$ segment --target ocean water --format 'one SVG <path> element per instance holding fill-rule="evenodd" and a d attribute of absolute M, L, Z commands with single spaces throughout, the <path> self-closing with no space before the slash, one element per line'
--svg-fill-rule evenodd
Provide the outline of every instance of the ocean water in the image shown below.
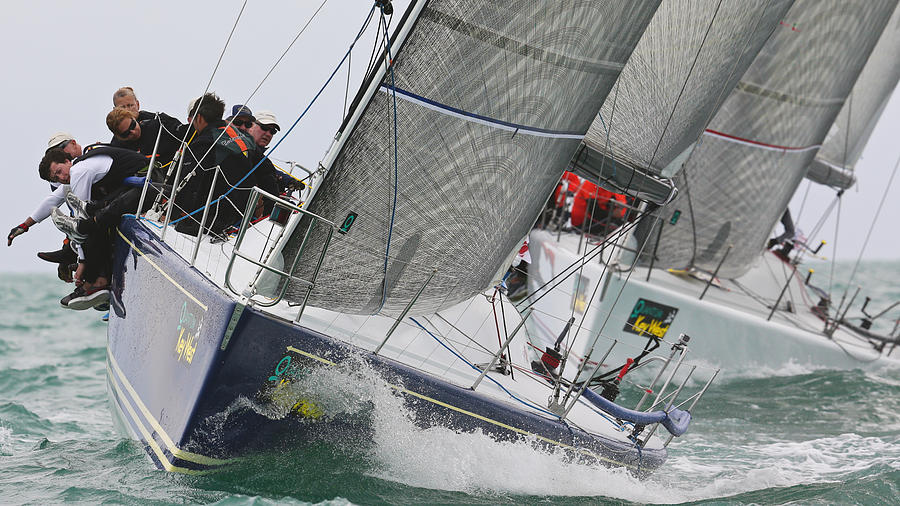
<path fill-rule="evenodd" d="M 526 443 L 498 443 L 480 434 L 456 434 L 444 429 L 416 429 L 400 410 L 384 410 L 376 419 L 373 444 L 362 447 L 309 446 L 251 458 L 213 475 L 189 477 L 157 471 L 138 444 L 116 433 L 108 408 L 105 375 L 105 326 L 98 313 L 65 311 L 56 302 L 68 291 L 52 274 L 0 274 L 0 432 L 0 504 L 70 502 L 98 503 L 345 504 L 393 503 L 488 504 L 708 503 L 727 504 L 897 504 L 900 499 L 900 370 L 852 371 L 812 370 L 799 366 L 777 371 L 761 371 L 716 382 L 694 412 L 695 420 L 689 432 L 670 446 L 670 460 L 648 480 L 640 481 L 624 472 L 569 463 L 561 455 L 537 453 Z M 875 312 L 900 299 L 900 288 L 890 281 L 900 279 L 900 262 L 865 262 L 850 287 L 863 286 Z M 834 286 L 842 291 L 851 265 L 841 264 Z M 893 323 L 886 318 L 874 326 L 890 332 Z M 815 266 L 817 275 L 825 276 L 828 266 Z M 900 309 L 889 314 L 897 319 Z"/>

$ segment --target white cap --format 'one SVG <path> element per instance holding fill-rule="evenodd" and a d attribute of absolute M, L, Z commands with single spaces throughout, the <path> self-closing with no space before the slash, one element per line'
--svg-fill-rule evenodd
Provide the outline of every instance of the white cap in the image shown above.
<path fill-rule="evenodd" d="M 273 125 L 281 129 L 277 122 L 275 115 L 270 111 L 262 110 L 264 111 L 259 111 L 256 115 L 256 122 L 262 125 Z"/>
<path fill-rule="evenodd" d="M 198 102 L 199 98 L 194 98 L 189 101 L 187 113 L 188 118 L 190 119 L 193 111 L 197 102 Z"/>
<path fill-rule="evenodd" d="M 48 141 L 48 148 L 53 148 L 64 142 L 74 140 L 74 138 L 71 134 L 64 132 L 57 132 L 52 135 Z"/>

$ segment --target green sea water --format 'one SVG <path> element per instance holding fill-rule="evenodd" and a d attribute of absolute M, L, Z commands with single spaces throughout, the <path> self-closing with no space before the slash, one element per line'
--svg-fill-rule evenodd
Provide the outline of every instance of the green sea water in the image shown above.
<path fill-rule="evenodd" d="M 897 504 L 900 500 L 900 369 L 833 371 L 794 365 L 786 370 L 761 370 L 717 381 L 694 413 L 695 420 L 689 432 L 670 446 L 670 460 L 648 480 L 640 481 L 623 472 L 569 463 L 559 455 L 536 453 L 525 443 L 497 443 L 480 434 L 456 434 L 444 429 L 419 430 L 396 412 L 370 447 L 313 446 L 287 449 L 252 458 L 213 475 L 190 477 L 157 471 L 138 444 L 116 432 L 107 403 L 105 352 L 106 326 L 95 311 L 76 312 L 59 309 L 58 301 L 68 290 L 50 274 L 0 274 L 0 424 L 0 504 L 77 502 L 94 503 L 349 504 L 462 504 L 712 503 L 725 504 Z M 851 289 L 862 285 L 877 311 L 900 298 L 900 262 L 871 262 L 863 264 Z M 885 317 L 875 327 L 889 332 L 894 324 Z M 838 275 L 833 285 L 836 291 L 847 285 Z M 848 275 L 850 265 L 842 265 L 836 273 Z M 887 315 L 897 319 L 900 310 Z M 817 274 L 829 269 L 817 266 Z"/>

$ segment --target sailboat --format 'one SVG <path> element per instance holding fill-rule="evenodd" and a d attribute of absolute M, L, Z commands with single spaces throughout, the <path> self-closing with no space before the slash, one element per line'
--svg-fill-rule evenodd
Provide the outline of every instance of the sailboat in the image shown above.
<path fill-rule="evenodd" d="M 653 342 L 674 333 L 691 335 L 703 344 L 695 351 L 706 362 L 737 372 L 780 370 L 791 365 L 837 368 L 898 366 L 900 355 L 893 353 L 899 337 L 879 335 L 846 324 L 847 303 L 836 307 L 810 274 L 798 272 L 798 258 L 816 246 L 796 246 L 795 254 L 767 249 L 767 241 L 804 176 L 840 189 L 852 185 L 852 168 L 899 77 L 894 60 L 900 43 L 896 2 L 813 2 L 796 0 L 787 12 L 764 21 L 772 35 L 758 39 L 760 46 L 735 83 L 726 83 L 726 98 L 714 110 L 710 120 L 691 123 L 690 145 L 669 143 L 676 148 L 667 152 L 664 140 L 648 146 L 616 138 L 615 127 L 609 127 L 605 146 L 585 140 L 588 163 L 573 162 L 572 169 L 614 189 L 617 179 L 603 174 L 624 165 L 652 182 L 651 176 L 671 175 L 680 193 L 669 199 L 663 190 L 642 199 L 655 203 L 651 219 L 645 219 L 613 249 L 602 250 L 595 239 L 579 230 L 561 232 L 552 226 L 531 233 L 529 245 L 533 263 L 529 270 L 531 294 L 520 306 L 552 313 L 578 297 L 587 282 L 599 287 L 596 298 L 583 317 L 587 326 L 617 338 Z M 616 189 L 640 188 L 639 177 L 630 178 Z M 626 129 L 636 113 L 621 107 Z M 602 170 L 591 170 L 591 160 L 606 160 Z M 563 288 L 541 297 L 545 285 Z M 540 317 L 536 330 L 551 338 Z M 851 25 L 865 30 L 845 30 Z"/>
<path fill-rule="evenodd" d="M 559 324 L 556 345 L 539 346 L 525 325 L 530 312 L 520 314 L 501 292 L 501 277 L 517 244 L 529 231 L 659 5 L 658 0 L 609 3 L 543 1 L 521 2 L 412 1 L 392 36 L 385 39 L 302 203 L 254 188 L 235 237 L 208 234 L 206 211 L 185 209 L 182 217 L 168 209 L 158 223 L 146 215 L 125 217 L 118 228 L 109 316 L 108 377 L 114 413 L 162 470 L 199 474 L 232 464 L 245 455 L 325 440 L 355 444 L 368 438 L 370 411 L 383 408 L 363 393 L 376 385 L 397 399 L 418 425 L 482 432 L 500 440 L 520 440 L 594 463 L 624 467 L 641 476 L 657 468 L 666 460 L 668 442 L 687 431 L 692 409 L 718 371 L 691 378 L 697 366 L 687 366 L 688 338 L 643 362 L 634 374 L 626 366 L 619 372 L 622 390 L 635 386 L 633 409 L 614 402 L 616 395 L 595 393 L 572 369 L 557 368 L 570 326 Z M 368 14 L 386 34 L 390 3 L 378 1 Z M 181 234 L 170 225 L 181 219 L 199 220 L 197 236 Z M 275 210 L 267 220 L 253 220 L 260 199 L 271 203 Z M 614 340 L 604 340 L 610 352 L 624 347 Z"/>

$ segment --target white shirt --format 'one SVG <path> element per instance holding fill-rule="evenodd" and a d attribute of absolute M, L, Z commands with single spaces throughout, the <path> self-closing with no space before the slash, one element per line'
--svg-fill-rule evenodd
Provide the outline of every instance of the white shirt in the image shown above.
<path fill-rule="evenodd" d="M 112 166 L 112 158 L 107 155 L 95 155 L 72 165 L 70 172 L 70 184 L 61 184 L 43 200 L 30 216 L 36 222 L 40 222 L 47 218 L 53 209 L 58 207 L 65 202 L 65 195 L 69 190 L 80 199 L 86 201 L 91 201 L 91 186 L 104 177 Z"/>
<path fill-rule="evenodd" d="M 53 192 L 48 195 L 31 214 L 30 216 L 34 221 L 39 223 L 48 217 L 53 209 L 58 207 L 65 202 L 65 195 L 69 188 L 69 185 L 57 184 L 57 185 Z"/>
<path fill-rule="evenodd" d="M 104 177 L 110 170 L 113 160 L 109 155 L 95 155 L 72 165 L 70 172 L 70 191 L 83 201 L 91 201 L 91 189 L 92 185 Z"/>

